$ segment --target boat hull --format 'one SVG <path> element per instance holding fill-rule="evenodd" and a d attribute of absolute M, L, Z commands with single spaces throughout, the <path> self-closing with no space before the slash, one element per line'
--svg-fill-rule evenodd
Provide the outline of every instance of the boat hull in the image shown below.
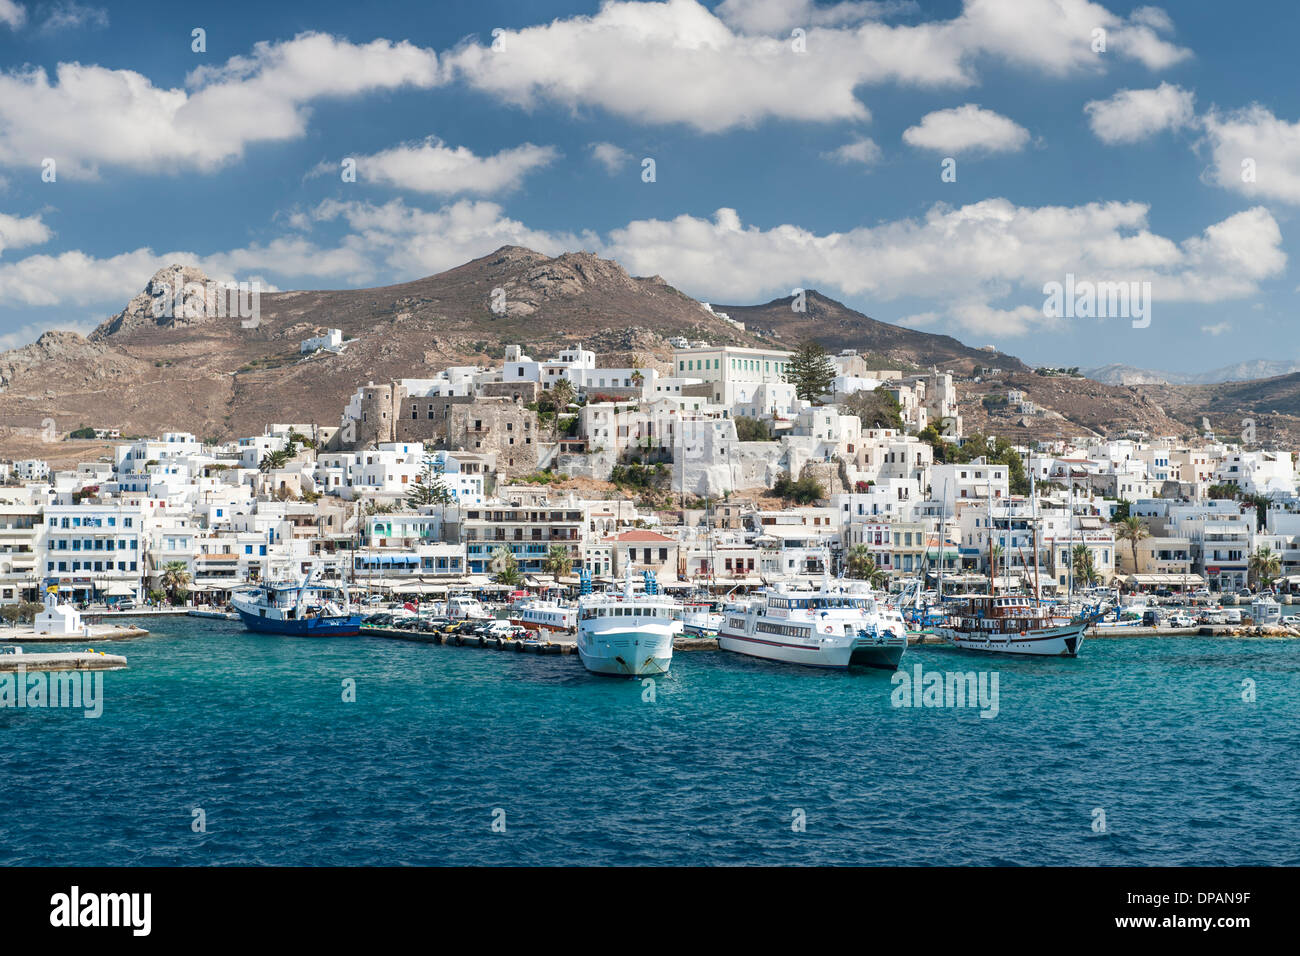
<path fill-rule="evenodd" d="M 948 628 L 937 628 L 934 633 L 947 639 L 958 648 L 983 652 L 1013 654 L 1027 656 L 1077 657 L 1084 641 L 1085 622 L 1057 627 L 1030 629 L 1022 633 L 1002 634 L 990 634 L 961 632 Z"/>
<path fill-rule="evenodd" d="M 613 676 L 633 677 L 666 674 L 670 668 L 673 650 L 673 629 L 669 627 L 643 627 L 623 629 L 580 630 L 577 644 L 580 658 L 587 669 L 594 673 Z"/>
<path fill-rule="evenodd" d="M 724 650 L 778 662 L 833 669 L 846 669 L 852 665 L 893 671 L 898 667 L 907 645 L 905 637 L 879 641 L 838 637 L 832 640 L 813 642 L 790 642 L 742 634 L 737 631 L 724 629 L 718 632 L 719 647 Z"/>
<path fill-rule="evenodd" d="M 321 637 L 339 637 L 360 635 L 361 615 L 350 615 L 339 617 L 320 617 L 290 620 L 263 617 L 240 608 L 236 608 L 240 619 L 247 629 L 256 632 L 292 636 Z"/>

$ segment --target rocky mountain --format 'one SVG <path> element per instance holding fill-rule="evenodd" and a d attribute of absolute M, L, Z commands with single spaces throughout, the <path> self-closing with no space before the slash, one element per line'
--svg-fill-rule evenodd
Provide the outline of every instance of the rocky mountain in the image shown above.
<path fill-rule="evenodd" d="M 1300 372 L 1300 362 L 1285 360 L 1269 360 L 1259 359 L 1225 366 L 1201 373 L 1180 373 L 1142 369 L 1123 364 L 1113 364 L 1082 371 L 1087 377 L 1103 383 L 1117 385 L 1165 384 L 1188 385 L 1206 385 L 1260 380 Z"/>
<path fill-rule="evenodd" d="M 934 366 L 966 374 L 973 369 L 990 367 L 1024 372 L 1028 367 L 1018 359 L 992 349 L 967 346 L 954 338 L 910 329 L 876 320 L 814 290 L 807 290 L 801 302 L 790 296 L 759 305 L 712 305 L 713 309 L 745 324 L 747 330 L 765 335 L 788 346 L 812 337 L 832 351 L 851 349 L 876 356 L 894 363 L 927 368 Z"/>
<path fill-rule="evenodd" d="M 659 277 L 633 277 L 617 263 L 585 252 L 550 257 L 522 247 L 508 246 L 437 275 L 386 287 L 261 293 L 252 319 L 233 308 L 233 299 L 198 270 L 178 263 L 159 271 L 119 313 L 107 319 L 87 338 L 68 332 L 48 332 L 31 345 L 0 354 L 0 456 L 23 457 L 33 452 L 20 439 L 48 433 L 51 418 L 60 434 L 85 425 L 119 428 L 125 436 L 182 429 L 210 439 L 255 434 L 271 422 L 335 424 L 346 401 L 359 385 L 405 377 L 426 377 L 450 365 L 498 363 L 507 344 L 519 344 L 537 358 L 579 342 L 611 361 L 630 361 L 667 370 L 673 337 L 735 345 L 792 348 L 811 336 L 833 350 L 851 348 L 878 358 L 885 367 L 949 369 L 960 376 L 968 428 L 994 428 L 1015 439 L 1061 437 L 1133 426 L 1154 434 L 1189 433 L 1199 424 L 1205 397 L 1168 391 L 1174 386 L 1120 387 L 1080 378 L 1039 375 L 1019 360 L 992 349 L 970 347 L 953 338 L 885 324 L 809 289 L 798 312 L 789 297 L 758 305 L 702 305 Z M 302 355 L 299 343 L 331 328 L 341 329 L 347 342 L 342 351 Z M 998 405 L 995 398 L 1014 387 L 1044 412 L 1023 414 Z M 56 448 L 47 443 L 35 452 L 56 458 Z"/>

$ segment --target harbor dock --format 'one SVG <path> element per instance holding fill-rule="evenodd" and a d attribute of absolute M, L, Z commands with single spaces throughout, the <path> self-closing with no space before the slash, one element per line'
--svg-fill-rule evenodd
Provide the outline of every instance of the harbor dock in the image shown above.
<path fill-rule="evenodd" d="M 577 653 L 576 637 L 569 634 L 553 634 L 546 637 L 517 640 L 470 634 L 416 631 L 361 625 L 361 635 L 424 643 L 482 648 L 524 653 L 569 655 Z M 718 650 L 717 638 L 680 636 L 674 639 L 674 651 Z"/>
<path fill-rule="evenodd" d="M 0 642 L 15 643 L 74 643 L 89 640 L 99 641 L 124 639 L 148 635 L 148 630 L 132 625 L 85 624 L 77 633 L 52 633 L 43 631 L 39 632 L 31 625 L 0 629 Z"/>
<path fill-rule="evenodd" d="M 0 654 L 0 673 L 24 671 L 28 673 L 42 671 L 85 671 L 126 669 L 128 660 L 123 656 L 91 651 L 75 652 L 23 653 L 19 647 L 17 653 Z"/>
<path fill-rule="evenodd" d="M 362 625 L 360 630 L 362 635 L 421 643 L 484 648 L 538 654 L 577 654 L 576 638 L 568 635 L 558 635 L 544 639 L 509 640 L 504 638 L 472 634 L 450 633 L 387 628 Z"/>
<path fill-rule="evenodd" d="M 1085 633 L 1087 640 L 1156 637 L 1209 637 L 1222 638 L 1245 637 L 1268 637 L 1280 639 L 1293 639 L 1300 636 L 1295 630 L 1287 628 L 1233 625 L 1199 625 L 1185 628 L 1151 627 L 1135 627 L 1099 630 L 1090 627 Z M 944 645 L 950 642 L 933 634 L 922 632 L 908 632 L 909 645 Z"/>

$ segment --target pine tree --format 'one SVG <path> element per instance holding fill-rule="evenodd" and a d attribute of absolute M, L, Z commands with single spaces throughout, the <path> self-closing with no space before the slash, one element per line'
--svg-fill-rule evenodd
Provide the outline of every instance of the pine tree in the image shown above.
<path fill-rule="evenodd" d="M 786 382 L 795 385 L 797 397 L 807 402 L 819 403 L 820 397 L 830 392 L 833 380 L 837 373 L 836 367 L 826 350 L 816 341 L 809 340 L 800 345 L 789 363 L 785 377 Z"/>

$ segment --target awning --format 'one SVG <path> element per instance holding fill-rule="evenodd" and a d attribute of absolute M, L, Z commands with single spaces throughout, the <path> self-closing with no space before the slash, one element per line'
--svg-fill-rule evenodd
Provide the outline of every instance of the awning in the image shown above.
<path fill-rule="evenodd" d="M 1168 585 L 1187 586 L 1194 585 L 1198 586 L 1205 584 L 1204 580 L 1201 575 L 1190 573 L 1158 573 L 1154 574 L 1132 574 L 1125 577 L 1126 581 L 1131 584 L 1142 585 Z"/>
<path fill-rule="evenodd" d="M 134 596 L 134 590 L 128 586 L 122 583 L 114 583 L 106 590 L 105 594 L 111 597 Z"/>

